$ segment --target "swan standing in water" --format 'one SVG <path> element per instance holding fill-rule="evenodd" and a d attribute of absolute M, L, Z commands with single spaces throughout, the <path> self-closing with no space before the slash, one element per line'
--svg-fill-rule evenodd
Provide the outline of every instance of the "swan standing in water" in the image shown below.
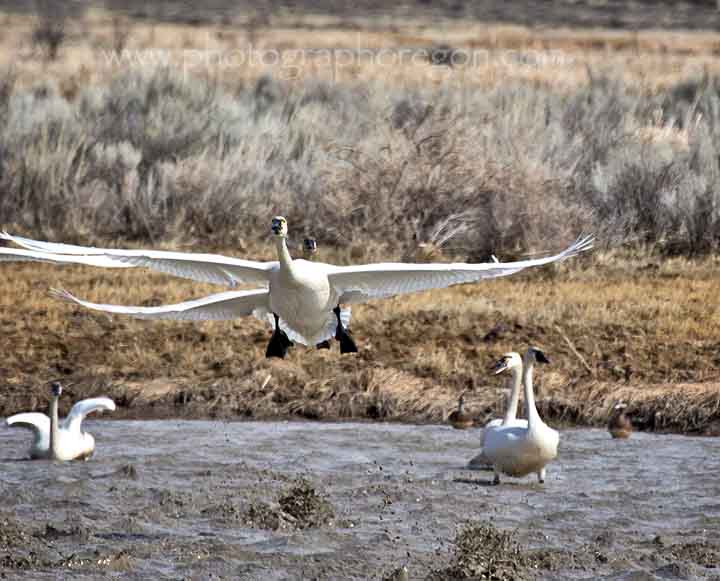
<path fill-rule="evenodd" d="M 474 423 L 473 419 L 464 409 L 464 394 L 461 394 L 458 400 L 458 404 L 457 409 L 450 413 L 448 419 L 454 429 L 467 429 L 472 427 Z"/>
<path fill-rule="evenodd" d="M 0 238 L 13 241 L 34 253 L 35 259 L 59 262 L 84 263 L 102 267 L 105 263 L 147 267 L 168 274 L 206 282 L 235 286 L 240 283 L 263 285 L 264 289 L 223 293 L 188 302 L 158 307 L 131 307 L 90 303 L 76 298 L 63 291 L 56 293 L 60 298 L 97 310 L 132 315 L 140 318 L 211 319 L 227 319 L 250 315 L 271 321 L 274 331 L 266 352 L 267 357 L 284 357 L 291 341 L 313 346 L 333 337 L 340 339 L 341 353 L 352 352 L 354 344 L 346 331 L 351 311 L 338 307 L 398 295 L 510 275 L 525 269 L 564 260 L 592 247 L 593 236 L 581 238 L 563 252 L 550 257 L 507 263 L 496 262 L 476 264 L 459 263 L 439 264 L 384 263 L 352 266 L 338 266 L 302 259 L 292 260 L 285 242 L 288 230 L 286 219 L 279 216 L 272 219 L 271 229 L 278 257 L 277 261 L 257 262 L 216 255 L 144 250 L 125 250 L 94 248 L 36 241 L 4 234 Z"/>
<path fill-rule="evenodd" d="M 111 399 L 104 397 L 86 399 L 78 402 L 74 405 L 65 419 L 60 421 L 58 415 L 59 398 L 62 392 L 62 385 L 58 382 L 53 382 L 51 386 L 51 399 L 49 409 L 49 416 L 38 412 L 20 413 L 7 418 L 6 422 L 8 426 L 28 429 L 34 432 L 34 440 L 30 450 L 30 458 L 35 459 L 49 459 L 61 461 L 66 461 L 78 459 L 87 459 L 93 454 L 95 447 L 95 441 L 92 435 L 81 431 L 81 424 L 86 415 L 94 411 L 103 410 L 113 411 L 117 408 Z"/>
<path fill-rule="evenodd" d="M 484 453 L 484 448 L 486 436 L 489 430 L 493 429 L 500 426 L 511 426 L 527 428 L 527 419 L 517 419 L 517 410 L 519 402 L 520 392 L 522 380 L 523 362 L 521 356 L 515 352 L 510 352 L 503 356 L 505 368 L 511 372 L 510 385 L 510 396 L 507 402 L 505 416 L 502 418 L 497 418 L 492 420 L 485 425 L 481 438 L 481 451 L 469 462 L 468 467 L 475 470 L 492 470 L 492 464 Z"/>
<path fill-rule="evenodd" d="M 632 424 L 630 420 L 624 412 L 628 405 L 622 402 L 618 402 L 613 408 L 611 415 L 608 422 L 608 429 L 613 438 L 617 438 L 624 439 L 629 438 L 633 431 Z"/>
<path fill-rule="evenodd" d="M 544 482 L 546 473 L 545 466 L 556 457 L 559 441 L 559 433 L 545 424 L 536 409 L 532 382 L 534 363 L 549 363 L 544 353 L 538 348 L 530 347 L 524 356 L 523 365 L 523 378 L 525 401 L 528 417 L 526 427 L 507 425 L 497 426 L 489 429 L 485 437 L 483 452 L 492 465 L 495 473 L 494 484 L 500 484 L 500 472 L 515 477 L 521 477 L 536 472 L 540 483 Z M 508 369 L 509 353 L 497 362 L 494 373 L 500 373 Z"/>

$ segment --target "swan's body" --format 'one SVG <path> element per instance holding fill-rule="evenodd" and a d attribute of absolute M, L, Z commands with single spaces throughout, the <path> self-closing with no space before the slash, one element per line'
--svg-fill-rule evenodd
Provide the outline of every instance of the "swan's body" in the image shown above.
<path fill-rule="evenodd" d="M 94 411 L 103 410 L 115 411 L 115 404 L 111 399 L 103 397 L 86 399 L 76 403 L 66 418 L 60 422 L 58 415 L 58 400 L 62 390 L 58 383 L 54 383 L 49 412 L 49 416 L 38 412 L 22 413 L 11 416 L 6 421 L 8 426 L 29 429 L 34 433 L 34 439 L 30 449 L 30 458 L 35 459 L 49 459 L 63 461 L 88 458 L 93 454 L 95 447 L 95 441 L 92 435 L 81 430 L 81 424 L 86 415 Z"/>
<path fill-rule="evenodd" d="M 485 425 L 481 438 L 481 452 L 469 461 L 468 467 L 475 470 L 492 470 L 492 464 L 484 453 L 484 448 L 486 436 L 489 431 L 500 426 L 507 426 L 527 428 L 527 419 L 521 419 L 517 418 L 517 411 L 522 381 L 523 362 L 519 354 L 513 352 L 506 355 L 506 368 L 511 371 L 510 386 L 510 396 L 507 402 L 506 411 L 503 418 L 497 418 L 490 421 Z"/>
<path fill-rule="evenodd" d="M 313 346 L 333 337 L 341 340 L 350 315 L 349 309 L 340 311 L 338 304 L 349 305 L 411 292 L 416 292 L 513 274 L 527 268 L 564 260 L 592 247 L 592 236 L 584 237 L 559 254 L 544 258 L 506 263 L 495 262 L 478 264 L 457 263 L 449 264 L 420 264 L 390 263 L 350 266 L 339 266 L 290 257 L 286 244 L 287 224 L 284 218 L 276 216 L 273 220 L 272 230 L 278 257 L 277 261 L 259 262 L 214 255 L 159 251 L 105 249 L 35 241 L 3 233 L 1 238 L 13 241 L 26 249 L 24 257 L 12 258 L 13 249 L 2 249 L 6 260 L 34 260 L 103 266 L 109 265 L 142 266 L 168 274 L 206 282 L 230 285 L 252 284 L 264 287 L 265 291 L 237 291 L 249 294 L 226 296 L 236 307 L 239 299 L 243 308 L 222 308 L 224 298 L 220 295 L 159 308 L 160 312 L 134 307 L 122 307 L 89 303 L 76 299 L 67 293 L 61 293 L 64 298 L 97 310 L 123 313 L 146 318 L 174 318 L 173 313 L 181 314 L 178 318 L 202 319 L 207 311 L 197 304 L 202 302 L 211 307 L 211 318 L 230 318 L 252 314 L 274 322 L 274 313 L 278 318 L 275 336 L 280 329 L 291 341 Z M 219 317 L 221 311 L 230 316 Z"/>
<path fill-rule="evenodd" d="M 495 474 L 495 484 L 500 482 L 500 473 L 515 477 L 521 477 L 536 472 L 541 483 L 545 480 L 545 466 L 556 457 L 559 441 L 559 433 L 545 424 L 536 410 L 532 382 L 532 374 L 535 361 L 546 364 L 547 360 L 542 351 L 531 347 L 527 352 L 523 361 L 523 380 L 528 418 L 526 427 L 503 425 L 489 430 L 486 435 L 483 451 L 488 460 L 492 463 Z M 507 355 L 498 364 L 498 373 L 508 368 L 505 363 Z"/>
<path fill-rule="evenodd" d="M 464 409 L 464 395 L 461 395 L 458 400 L 458 408 L 449 414 L 448 420 L 454 429 L 467 429 L 472 427 L 474 423 L 473 419 Z"/>
<path fill-rule="evenodd" d="M 624 439 L 629 438 L 632 433 L 633 429 L 631 421 L 625 413 L 626 404 L 620 402 L 614 406 L 608 422 L 608 429 L 613 438 L 617 438 Z"/>

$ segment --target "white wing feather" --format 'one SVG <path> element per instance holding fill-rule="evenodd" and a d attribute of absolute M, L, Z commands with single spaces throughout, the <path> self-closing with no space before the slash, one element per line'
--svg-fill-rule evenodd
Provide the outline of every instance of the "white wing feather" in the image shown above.
<path fill-rule="evenodd" d="M 80 433 L 81 424 L 83 420 L 89 413 L 101 410 L 114 411 L 116 406 L 112 399 L 105 397 L 99 397 L 82 400 L 74 404 L 66 418 L 61 423 L 62 427 L 72 432 Z"/>
<path fill-rule="evenodd" d="M 131 268 L 133 265 L 110 259 L 100 256 L 86 256 L 57 255 L 38 251 L 0 247 L 0 261 L 7 262 L 15 262 L 26 261 L 41 262 L 59 264 L 79 264 L 99 267 L 112 268 Z"/>
<path fill-rule="evenodd" d="M 481 279 L 508 276 L 524 269 L 564 260 L 591 248 L 593 244 L 593 236 L 580 237 L 573 245 L 560 253 L 544 258 L 505 263 L 498 262 L 474 264 L 461 263 L 443 264 L 423 264 L 387 263 L 341 267 L 333 267 L 328 276 L 331 284 L 336 290 L 343 304 L 357 303 L 400 294 L 447 287 L 452 285 L 477 281 Z"/>
<path fill-rule="evenodd" d="M 37 412 L 29 412 L 16 414 L 6 419 L 6 424 L 11 427 L 18 427 L 32 430 L 37 434 L 49 434 L 50 430 L 50 418 L 45 414 Z"/>
<path fill-rule="evenodd" d="M 52 262 L 48 257 L 55 255 L 64 257 L 57 262 L 72 262 L 97 266 L 123 267 L 145 267 L 171 275 L 204 282 L 228 285 L 232 287 L 243 283 L 260 284 L 267 286 L 269 272 L 278 267 L 278 261 L 264 262 L 237 259 L 220 255 L 148 250 L 128 250 L 79 246 L 59 243 L 43 242 L 12 235 L 2 231 L 0 239 L 11 241 L 31 251 L 44 253 L 47 261 Z"/>
<path fill-rule="evenodd" d="M 202 320 L 226 320 L 255 314 L 260 317 L 264 315 L 268 307 L 268 291 L 263 289 L 232 291 L 215 294 L 199 299 L 174 304 L 148 307 L 138 306 L 129 306 L 93 303 L 77 298 L 65 290 L 53 289 L 49 292 L 56 298 L 83 306 L 90 309 L 111 313 L 128 315 L 140 319 Z"/>

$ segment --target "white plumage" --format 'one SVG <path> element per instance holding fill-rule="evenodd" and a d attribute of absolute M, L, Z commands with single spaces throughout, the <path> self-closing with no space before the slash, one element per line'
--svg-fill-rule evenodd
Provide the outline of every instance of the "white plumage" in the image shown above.
<path fill-rule="evenodd" d="M 556 457 L 559 441 L 559 433 L 545 424 L 536 409 L 532 382 L 533 367 L 536 361 L 543 363 L 548 362 L 543 352 L 536 348 L 530 347 L 523 360 L 523 381 L 528 418 L 526 427 L 510 424 L 492 427 L 486 432 L 483 449 L 484 455 L 493 466 L 495 474 L 495 484 L 500 482 L 500 472 L 517 478 L 533 473 L 537 473 L 539 482 L 545 482 L 545 466 Z M 498 364 L 497 374 L 508 368 L 506 362 L 511 354 L 506 354 Z"/>
<path fill-rule="evenodd" d="M 510 396 L 507 402 L 506 411 L 503 418 L 497 418 L 490 421 L 485 425 L 481 438 L 481 452 L 470 461 L 469 468 L 479 470 L 492 470 L 492 464 L 483 452 L 487 433 L 491 430 L 500 426 L 513 426 L 527 428 L 527 419 L 521 419 L 517 418 L 517 411 L 522 381 L 523 364 L 522 359 L 518 353 L 512 352 L 505 355 L 502 360 L 504 365 L 503 370 L 507 369 L 511 372 L 510 385 Z"/>
<path fill-rule="evenodd" d="M 66 418 L 58 422 L 57 429 L 57 443 L 51 447 L 53 405 L 57 406 L 57 398 L 60 392 L 57 386 L 58 391 L 51 402 L 50 416 L 37 412 L 32 412 L 16 414 L 6 419 L 6 424 L 11 427 L 16 427 L 28 429 L 33 433 L 34 439 L 30 449 L 30 458 L 35 459 L 54 459 L 64 461 L 79 459 L 86 459 L 93 454 L 95 447 L 95 441 L 92 435 L 82 431 L 81 426 L 84 419 L 89 413 L 102 410 L 114 411 L 116 407 L 114 402 L 106 397 L 91 398 L 79 401 L 71 408 L 70 412 Z"/>
<path fill-rule="evenodd" d="M 239 316 L 255 314 L 264 318 L 268 312 L 279 315 L 279 326 L 294 341 L 307 345 L 313 345 L 333 337 L 338 324 L 332 310 L 340 304 L 352 304 L 407 293 L 445 287 L 457 284 L 510 275 L 524 269 L 564 260 L 592 247 L 593 236 L 582 237 L 561 253 L 544 258 L 514 262 L 431 264 L 386 263 L 349 266 L 340 266 L 291 258 L 286 245 L 287 224 L 284 218 L 276 216 L 273 220 L 273 231 L 279 261 L 261 262 L 244 260 L 217 255 L 145 250 L 124 250 L 89 247 L 37 241 L 2 233 L 1 238 L 12 241 L 23 247 L 24 251 L 6 248 L 0 250 L 5 260 L 12 260 L 13 252 L 19 253 L 15 259 L 116 267 L 145 267 L 168 274 L 200 281 L 227 285 L 252 284 L 268 289 L 265 298 L 260 294 L 249 297 L 214 295 L 195 301 L 156 308 L 166 310 L 154 311 L 144 310 L 140 307 L 124 307 L 87 303 L 68 294 L 62 297 L 91 308 L 149 318 L 205 318 L 217 318 L 217 312 L 228 313 L 223 305 L 226 300 L 233 301 Z M 350 314 L 348 310 L 341 312 L 342 324 L 347 324 Z M 244 307 L 238 307 L 238 299 Z"/>

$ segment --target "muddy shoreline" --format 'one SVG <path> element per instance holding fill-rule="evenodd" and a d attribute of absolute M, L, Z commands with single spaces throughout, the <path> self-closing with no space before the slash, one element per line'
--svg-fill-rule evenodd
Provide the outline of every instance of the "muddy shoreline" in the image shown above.
<path fill-rule="evenodd" d="M 479 433 L 445 427 L 370 423 L 246 422 L 89 421 L 85 428 L 96 436 L 97 453 L 89 462 L 60 464 L 21 461 L 28 444 L 26 434 L 0 427 L 4 447 L 0 459 L 0 491 L 5 499 L 0 514 L 0 578 L 54 579 L 61 572 L 83 579 L 119 578 L 194 579 L 393 579 L 393 572 L 406 565 L 410 579 L 584 579 L 643 580 L 720 578 L 720 493 L 716 476 L 720 452 L 718 439 L 638 434 L 627 441 L 615 441 L 602 430 L 562 430 L 560 457 L 549 466 L 544 486 L 527 477 L 490 487 L 490 474 L 465 470 L 465 462 L 477 451 Z"/>
<path fill-rule="evenodd" d="M 116 411 L 104 414 L 105 420 L 219 420 L 237 422 L 260 421 L 298 421 L 322 423 L 343 422 L 388 422 L 418 425 L 438 425 L 447 423 L 447 415 L 455 408 L 455 399 L 441 389 L 423 394 L 426 400 L 435 401 L 436 405 L 395 412 L 404 409 L 401 402 L 385 400 L 379 404 L 377 394 L 358 391 L 355 404 L 350 410 L 342 401 L 320 403 L 302 396 L 268 406 L 266 399 L 273 390 L 250 397 L 246 390 L 235 389 L 230 382 L 214 382 L 209 385 L 197 385 L 165 379 L 143 382 L 103 381 L 91 380 L 66 382 L 66 396 L 61 401 L 61 414 L 67 413 L 74 402 L 88 397 L 109 396 L 117 403 Z M 606 401 L 629 400 L 628 412 L 634 431 L 705 436 L 720 436 L 720 390 L 714 385 L 672 385 L 638 388 L 624 384 L 599 384 L 590 388 L 585 384 L 584 399 L 570 396 L 573 386 L 548 397 L 538 396 L 537 405 L 542 417 L 549 423 L 560 428 L 605 427 L 609 412 L 602 407 Z M 9 387 L 0 397 L 0 416 L 7 416 L 24 411 L 46 411 L 49 402 L 45 383 L 38 382 L 36 386 Z M 475 421 L 472 430 L 480 430 L 487 422 L 503 413 L 505 389 L 484 393 L 466 393 L 467 409 Z"/>

